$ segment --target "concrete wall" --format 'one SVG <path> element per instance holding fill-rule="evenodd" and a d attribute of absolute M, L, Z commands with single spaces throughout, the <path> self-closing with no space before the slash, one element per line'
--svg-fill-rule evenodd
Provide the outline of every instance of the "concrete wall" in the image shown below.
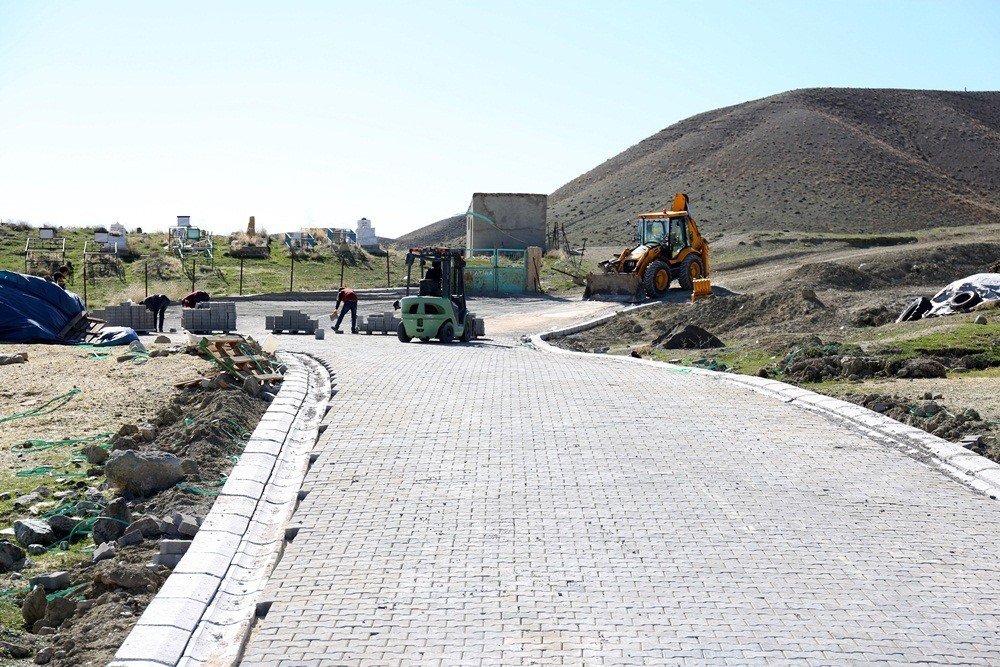
<path fill-rule="evenodd" d="M 524 249 L 530 246 L 546 247 L 546 227 L 547 195 L 539 194 L 504 193 L 474 193 L 466 222 L 467 227 L 466 242 L 467 248 L 493 248 Z"/>

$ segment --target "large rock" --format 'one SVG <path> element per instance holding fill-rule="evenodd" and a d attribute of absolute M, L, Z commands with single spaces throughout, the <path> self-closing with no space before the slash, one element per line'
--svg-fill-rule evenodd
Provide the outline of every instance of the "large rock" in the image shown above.
<path fill-rule="evenodd" d="M 97 445 L 91 445 L 82 449 L 81 452 L 84 456 L 89 464 L 94 465 L 100 465 L 106 462 L 109 457 L 108 451 L 102 447 Z"/>
<path fill-rule="evenodd" d="M 84 520 L 80 517 L 62 514 L 58 514 L 48 518 L 47 522 L 54 532 L 57 538 L 64 538 L 69 536 L 73 529 Z M 79 535 L 74 537 L 77 539 L 82 538 L 82 535 Z"/>
<path fill-rule="evenodd" d="M 35 586 L 27 596 L 22 604 L 22 613 L 26 626 L 30 628 L 38 621 L 45 617 L 47 606 L 47 600 L 45 588 L 41 586 Z"/>
<path fill-rule="evenodd" d="M 112 542 L 121 537 L 132 520 L 130 512 L 124 499 L 119 497 L 108 504 L 94 524 L 92 534 L 94 542 L 98 545 L 108 542 Z"/>
<path fill-rule="evenodd" d="M 57 539 L 51 527 L 44 521 L 33 519 L 16 520 L 13 525 L 15 536 L 18 542 L 25 546 L 33 544 L 41 544 L 45 546 L 51 545 Z"/>
<path fill-rule="evenodd" d="M 897 376 L 903 378 L 945 378 L 947 375 L 947 368 L 939 362 L 931 359 L 915 359 L 906 363 L 904 367 L 897 372 Z"/>
<path fill-rule="evenodd" d="M 64 621 L 73 615 L 77 606 L 77 601 L 64 597 L 56 597 L 48 602 L 45 614 L 45 619 L 52 627 L 58 627 Z"/>
<path fill-rule="evenodd" d="M 698 326 L 692 325 L 678 325 L 654 344 L 664 349 L 699 349 L 724 347 L 724 343 L 714 335 Z"/>
<path fill-rule="evenodd" d="M 0 574 L 15 571 L 22 569 L 25 563 L 25 551 L 18 546 L 6 540 L 0 540 Z"/>
<path fill-rule="evenodd" d="M 145 495 L 170 488 L 184 477 L 181 460 L 172 454 L 156 450 L 143 452 L 130 450 L 119 450 L 112 453 L 105 467 L 105 473 L 109 482 L 120 491 L 136 495 Z"/>

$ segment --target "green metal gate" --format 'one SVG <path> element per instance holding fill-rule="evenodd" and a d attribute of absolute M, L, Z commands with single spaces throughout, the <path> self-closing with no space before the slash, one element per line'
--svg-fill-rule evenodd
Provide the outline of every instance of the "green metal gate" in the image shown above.
<path fill-rule="evenodd" d="M 471 294 L 520 294 L 525 292 L 527 274 L 526 251 L 505 249 L 474 249 L 466 258 L 465 281 L 467 292 Z"/>

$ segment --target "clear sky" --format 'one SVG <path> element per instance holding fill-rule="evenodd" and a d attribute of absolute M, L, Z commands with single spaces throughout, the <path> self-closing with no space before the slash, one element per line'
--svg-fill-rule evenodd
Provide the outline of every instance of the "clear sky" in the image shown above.
<path fill-rule="evenodd" d="M 0 0 L 0 218 L 70 225 L 121 222 L 130 228 L 163 229 L 180 213 L 218 233 L 241 228 L 250 214 L 272 233 L 309 226 L 352 226 L 361 215 L 372 219 L 380 235 L 394 236 L 465 209 L 473 191 L 547 193 L 661 128 L 692 114 L 796 88 L 826 86 L 1000 90 L 1000 1 L 792 2 L 554 2 L 377 2 L 39 2 Z"/>

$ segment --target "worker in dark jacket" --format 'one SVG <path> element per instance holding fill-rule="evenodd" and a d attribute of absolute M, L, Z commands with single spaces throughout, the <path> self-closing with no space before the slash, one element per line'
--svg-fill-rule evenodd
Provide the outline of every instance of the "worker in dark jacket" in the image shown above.
<path fill-rule="evenodd" d="M 210 301 L 210 295 L 204 291 L 196 291 L 192 292 L 182 299 L 182 307 L 195 308 L 200 303 Z"/>
<path fill-rule="evenodd" d="M 336 333 L 342 333 L 340 326 L 348 310 L 351 314 L 351 323 L 352 333 L 358 333 L 357 322 L 357 309 L 358 299 L 357 295 L 353 289 L 345 288 L 341 288 L 338 293 L 338 297 L 333 315 L 335 316 L 343 303 L 343 311 L 341 311 L 334 327 Z"/>
<path fill-rule="evenodd" d="M 153 313 L 154 317 L 154 324 L 158 323 L 157 331 L 161 333 L 164 331 L 164 319 L 167 308 L 170 304 L 170 299 L 165 295 L 151 295 L 141 302 L 147 309 Z"/>

